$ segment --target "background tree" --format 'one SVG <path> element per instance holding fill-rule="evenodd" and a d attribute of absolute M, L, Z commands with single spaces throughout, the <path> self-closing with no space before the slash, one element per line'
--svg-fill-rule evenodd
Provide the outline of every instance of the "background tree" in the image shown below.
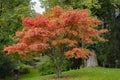
<path fill-rule="evenodd" d="M 99 0 L 53 0 L 52 2 L 49 0 L 39 0 L 42 4 L 41 3 L 41 7 L 43 7 L 47 10 L 48 10 L 53 7 L 57 5 L 59 5 L 64 8 L 73 7 L 75 9 L 84 9 L 86 8 L 94 11 L 92 11 L 93 14 L 92 15 L 96 13 L 96 10 L 101 8 L 101 6 L 99 2 Z"/>
<path fill-rule="evenodd" d="M 18 43 L 4 48 L 4 51 L 7 51 L 9 55 L 10 54 L 16 53 L 16 52 L 22 56 L 25 56 L 30 55 L 30 52 L 34 52 L 41 53 L 47 50 L 46 49 L 50 50 L 49 51 L 49 53 L 47 53 L 48 57 L 49 55 L 54 64 L 56 68 L 57 76 L 59 78 L 61 74 L 62 66 L 65 57 L 64 56 L 64 55 L 68 57 L 69 58 L 74 58 L 72 57 L 79 58 L 88 58 L 89 54 L 91 54 L 90 50 L 80 47 L 78 47 L 78 44 L 81 43 L 91 44 L 95 42 L 94 41 L 98 40 L 101 41 L 106 41 L 101 37 L 99 35 L 108 31 L 106 29 L 98 30 L 96 29 L 98 25 L 100 25 L 102 22 L 96 18 L 93 18 L 93 17 L 89 15 L 87 10 L 73 10 L 72 8 L 67 11 L 64 11 L 61 7 L 57 6 L 57 7 L 52 8 L 51 13 L 47 12 L 44 14 L 37 16 L 34 18 L 28 17 L 23 19 L 23 25 L 25 26 L 21 32 L 17 32 L 16 35 L 16 39 L 18 42 Z"/>
<path fill-rule="evenodd" d="M 9 70 L 9 66 L 10 68 L 11 66 L 13 62 L 12 57 L 5 57 L 5 53 L 4 55 L 3 52 L 1 50 L 2 50 L 4 45 L 10 45 L 14 43 L 15 43 L 13 39 L 14 37 L 15 32 L 22 29 L 21 19 L 22 16 L 27 16 L 29 15 L 30 17 L 30 12 L 31 12 L 30 8 L 30 4 L 29 0 L 0 0 L 0 59 L 1 59 L 0 62 L 0 71 L 1 77 L 3 73 L 6 74 L 10 75 L 11 69 L 10 71 L 11 67 Z M 2 60 L 4 61 L 1 62 L 1 60 Z M 13 66 L 12 70 L 14 68 Z M 9 64 L 10 62 L 11 64 Z"/>
<path fill-rule="evenodd" d="M 22 24 L 18 22 L 21 22 L 21 17 L 30 15 L 30 9 L 29 2 L 30 4 L 29 0 L 22 0 L 18 1 L 14 0 L 0 0 L 0 43 L 1 41 L 0 49 L 4 48 L 3 47 L 3 45 L 7 45 L 12 43 L 12 39 L 14 35 L 14 34 L 16 31 L 21 29 L 22 28 Z"/>
<path fill-rule="evenodd" d="M 119 51 L 120 53 L 119 45 L 120 43 L 119 42 L 120 38 L 118 37 L 120 29 L 118 26 L 120 23 L 119 18 L 120 10 L 120 6 L 119 8 L 120 3 L 119 0 L 110 0 L 102 1 L 104 0 L 100 0 L 98 1 L 102 3 L 101 5 L 101 9 L 99 10 L 98 11 L 96 15 L 100 17 L 100 18 L 104 20 L 105 23 L 104 24 L 103 28 L 107 28 L 107 29 L 111 30 L 110 33 L 106 34 L 106 36 L 104 37 L 108 38 L 109 41 L 108 42 L 104 44 L 99 44 L 101 45 L 97 46 L 102 48 L 97 49 L 99 53 L 98 56 L 99 54 L 99 61 L 104 63 L 102 63 L 102 66 L 111 67 L 115 67 L 115 65 L 119 65 L 120 68 L 120 64 L 118 64 L 120 60 L 120 56 Z M 118 15 L 115 14 L 117 13 Z M 118 61 L 117 63 L 115 62 Z M 104 47 L 105 46 L 107 47 Z"/>

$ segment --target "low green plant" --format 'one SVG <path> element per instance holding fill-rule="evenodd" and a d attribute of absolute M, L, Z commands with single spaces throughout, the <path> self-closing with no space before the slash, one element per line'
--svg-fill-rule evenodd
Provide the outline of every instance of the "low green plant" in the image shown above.
<path fill-rule="evenodd" d="M 40 75 L 44 75 L 51 74 L 55 73 L 54 66 L 54 64 L 53 64 L 48 56 L 43 56 L 43 58 L 42 56 L 38 65 L 38 70 L 39 68 Z"/>
<path fill-rule="evenodd" d="M 10 56 L 6 56 L 5 54 L 1 53 L 0 54 L 0 78 L 4 79 L 8 76 L 11 76 L 13 73 L 13 71 L 15 67 L 15 63 Z"/>
<path fill-rule="evenodd" d="M 44 57 L 41 57 L 39 64 L 38 62 L 38 67 L 40 74 L 40 75 L 44 75 L 51 74 L 55 73 L 55 67 L 53 63 L 50 58 L 51 57 L 46 56 L 42 56 Z M 62 71 L 67 71 L 71 68 L 69 68 L 69 64 L 68 60 L 65 60 L 63 64 Z"/>
<path fill-rule="evenodd" d="M 25 64 L 21 64 L 20 67 L 19 71 L 21 75 L 22 74 L 26 74 L 30 73 L 31 66 Z"/>

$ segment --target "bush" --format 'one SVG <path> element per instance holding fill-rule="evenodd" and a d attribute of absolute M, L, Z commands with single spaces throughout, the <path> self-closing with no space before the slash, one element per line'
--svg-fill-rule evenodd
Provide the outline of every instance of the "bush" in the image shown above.
<path fill-rule="evenodd" d="M 55 73 L 54 66 L 50 60 L 51 59 L 47 56 L 43 56 L 40 60 L 41 60 L 39 64 L 38 65 L 38 70 L 39 68 L 40 75 L 44 75 L 51 74 Z"/>
<path fill-rule="evenodd" d="M 40 75 L 44 75 L 51 74 L 55 73 L 55 67 L 53 63 L 48 56 L 43 56 L 40 60 L 39 65 L 38 63 L 38 67 L 40 74 Z M 69 64 L 68 60 L 65 60 L 63 64 L 62 71 L 68 71 L 69 69 Z"/>
<path fill-rule="evenodd" d="M 34 66 L 35 62 L 33 59 L 34 58 L 28 58 L 24 60 L 23 59 L 23 63 L 27 65 Z"/>
<path fill-rule="evenodd" d="M 25 64 L 21 64 L 20 67 L 20 71 L 19 69 L 20 74 L 25 74 L 30 73 L 31 66 Z"/>
<path fill-rule="evenodd" d="M 70 60 L 66 59 L 66 61 L 65 59 L 62 67 L 62 71 L 66 71 L 70 70 L 71 65 Z"/>
<path fill-rule="evenodd" d="M 15 67 L 15 63 L 10 56 L 6 56 L 5 54 L 1 53 L 0 54 L 0 78 L 4 78 L 3 79 L 8 76 L 11 76 Z"/>

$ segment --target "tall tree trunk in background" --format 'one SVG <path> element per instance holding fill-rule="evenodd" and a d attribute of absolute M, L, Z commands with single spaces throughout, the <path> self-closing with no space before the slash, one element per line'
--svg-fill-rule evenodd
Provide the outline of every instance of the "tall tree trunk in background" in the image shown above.
<path fill-rule="evenodd" d="M 88 57 L 90 58 L 87 60 L 87 65 L 85 66 L 90 67 L 94 67 L 98 66 L 98 63 L 96 55 L 92 55 Z M 95 53 L 94 52 L 94 54 L 95 54 Z"/>

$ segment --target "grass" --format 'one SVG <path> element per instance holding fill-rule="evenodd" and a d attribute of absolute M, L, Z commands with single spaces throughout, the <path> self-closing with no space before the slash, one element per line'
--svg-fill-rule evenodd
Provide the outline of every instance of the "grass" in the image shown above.
<path fill-rule="evenodd" d="M 105 68 L 97 67 L 95 68 L 83 68 L 76 70 L 72 70 L 64 72 L 63 71 L 63 76 L 72 76 L 69 78 L 66 79 L 68 80 L 120 80 L 120 69 Z M 48 80 L 52 77 L 56 75 L 52 74 L 54 75 L 39 76 L 39 74 L 37 70 L 36 69 L 32 69 L 30 74 L 22 75 L 20 78 L 20 80 Z M 65 79 L 58 79 L 61 80 L 67 80 Z"/>

